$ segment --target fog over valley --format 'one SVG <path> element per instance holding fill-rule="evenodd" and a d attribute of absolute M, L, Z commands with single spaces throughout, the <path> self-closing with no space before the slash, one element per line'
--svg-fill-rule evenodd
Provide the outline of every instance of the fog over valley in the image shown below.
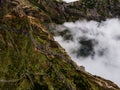
<path fill-rule="evenodd" d="M 105 21 L 100 22 L 83 20 L 83 21 L 70 22 L 66 22 L 62 25 L 58 26 L 57 29 L 58 34 L 54 37 L 56 41 L 58 41 L 61 45 L 61 46 L 65 48 L 68 53 L 77 64 L 81 66 L 82 65 L 84 66 L 87 71 L 95 75 L 101 76 L 114 82 L 120 86 L 120 76 L 119 78 L 120 72 L 120 21 L 118 18 L 114 18 L 112 19 L 108 19 Z"/>

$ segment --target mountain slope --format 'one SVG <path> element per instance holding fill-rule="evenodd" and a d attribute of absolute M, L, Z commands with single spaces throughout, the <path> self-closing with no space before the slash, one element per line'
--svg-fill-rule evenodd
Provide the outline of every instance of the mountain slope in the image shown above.
<path fill-rule="evenodd" d="M 46 11 L 42 8 L 38 8 L 39 5 L 34 4 L 26 0 L 1 0 L 0 3 L 0 10 L 2 10 L 0 14 L 0 90 L 119 90 L 119 87 L 112 82 L 96 76 L 94 76 L 86 72 L 82 67 L 78 67 L 71 59 L 67 54 L 63 48 L 55 41 L 54 40 L 52 35 L 47 31 L 45 25 L 44 27 L 44 23 L 46 23 L 52 20 L 50 15 L 46 13 Z M 54 3 L 54 1 L 49 1 Z"/>

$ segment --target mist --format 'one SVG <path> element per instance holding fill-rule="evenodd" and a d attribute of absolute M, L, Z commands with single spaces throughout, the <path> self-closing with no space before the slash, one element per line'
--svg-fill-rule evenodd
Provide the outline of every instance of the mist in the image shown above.
<path fill-rule="evenodd" d="M 62 25 L 59 25 L 56 29 L 59 34 L 58 34 L 54 37 L 56 41 L 58 41 L 63 48 L 65 48 L 68 53 L 75 62 L 80 66 L 82 66 L 81 65 L 85 67 L 85 70 L 95 75 L 97 75 L 105 78 L 114 82 L 119 86 L 120 86 L 120 46 L 120 20 L 116 18 L 112 18 L 114 19 L 108 19 L 105 21 L 100 22 L 94 21 L 87 21 L 87 20 L 72 22 L 66 22 Z"/>

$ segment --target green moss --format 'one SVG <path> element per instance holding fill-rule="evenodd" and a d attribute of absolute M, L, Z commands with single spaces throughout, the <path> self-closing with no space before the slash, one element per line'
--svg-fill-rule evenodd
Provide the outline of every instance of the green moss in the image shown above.
<path fill-rule="evenodd" d="M 32 88 L 28 80 L 26 79 L 24 79 L 17 88 L 16 90 L 31 90 Z"/>
<path fill-rule="evenodd" d="M 41 43 L 43 44 L 47 44 L 47 41 L 42 39 L 38 36 L 36 36 L 36 40 Z"/>

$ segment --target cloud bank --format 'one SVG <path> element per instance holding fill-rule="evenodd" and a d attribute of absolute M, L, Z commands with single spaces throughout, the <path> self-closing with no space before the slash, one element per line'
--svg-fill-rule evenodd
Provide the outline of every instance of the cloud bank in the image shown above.
<path fill-rule="evenodd" d="M 84 21 L 76 21 L 75 23 L 71 22 L 67 22 L 60 26 L 58 26 L 57 31 L 60 32 L 65 32 L 54 37 L 56 41 L 58 41 L 61 45 L 61 46 L 65 48 L 68 53 L 77 64 L 81 66 L 81 65 L 85 66 L 85 69 L 89 72 L 95 75 L 98 75 L 105 78 L 110 80 L 114 82 L 118 85 L 120 86 L 120 47 L 120 20 L 116 18 L 112 18 L 114 19 L 109 19 L 105 21 L 101 22 L 91 21 L 82 20 Z M 66 39 L 65 36 L 65 35 L 67 36 L 70 37 Z M 64 35 L 62 34 L 66 34 Z"/>

